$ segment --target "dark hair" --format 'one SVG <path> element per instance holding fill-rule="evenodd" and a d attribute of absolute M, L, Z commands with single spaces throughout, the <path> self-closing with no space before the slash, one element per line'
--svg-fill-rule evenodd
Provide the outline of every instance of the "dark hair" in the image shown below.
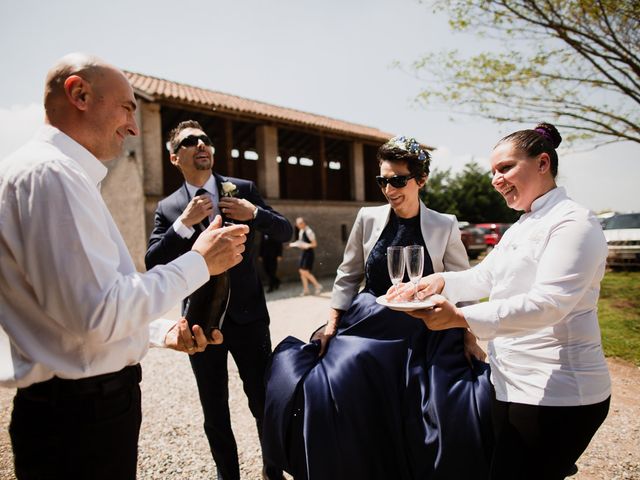
<path fill-rule="evenodd" d="M 181 122 L 174 128 L 170 131 L 169 136 L 169 141 L 171 152 L 175 154 L 178 146 L 178 137 L 181 131 L 185 129 L 190 128 L 198 129 L 204 131 L 201 125 L 197 121 L 193 120 L 187 120 Z"/>
<path fill-rule="evenodd" d="M 496 147 L 504 143 L 511 143 L 515 149 L 524 153 L 527 157 L 532 158 L 544 153 L 549 155 L 551 163 L 551 172 L 554 179 L 557 175 L 558 169 L 558 158 L 556 148 L 560 145 L 562 138 L 556 128 L 551 124 L 542 122 L 538 124 L 534 129 L 520 130 L 504 137 L 496 145 Z"/>
<path fill-rule="evenodd" d="M 405 163 L 410 173 L 418 181 L 423 180 L 429 174 L 430 156 L 428 152 L 424 148 L 413 152 L 406 148 L 400 147 L 394 138 L 379 147 L 376 155 L 379 165 L 384 161 L 392 163 Z M 422 152 L 423 159 L 419 158 Z"/>

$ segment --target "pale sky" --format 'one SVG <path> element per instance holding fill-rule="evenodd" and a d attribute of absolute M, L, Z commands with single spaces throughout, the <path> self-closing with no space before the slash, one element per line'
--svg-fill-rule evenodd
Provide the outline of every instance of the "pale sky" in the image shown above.
<path fill-rule="evenodd" d="M 59 0 L 47 2 L 28 0 L 0 2 L 0 155 L 5 156 L 29 138 L 41 122 L 43 82 L 47 71 L 58 58 L 74 50 L 94 54 L 124 69 L 379 128 L 387 132 L 414 136 L 424 143 L 438 147 L 431 168 L 460 170 L 472 157 L 488 170 L 488 157 L 494 144 L 504 135 L 524 126 L 503 126 L 475 118 L 452 116 L 442 107 L 427 110 L 413 106 L 412 102 L 422 83 L 390 65 L 395 61 L 410 62 L 424 53 L 451 47 L 470 53 L 487 46 L 486 41 L 449 32 L 446 16 L 432 14 L 431 9 L 415 0 L 285 0 L 101 1 Z M 575 200 L 594 210 L 640 211 L 640 195 L 636 194 L 640 177 L 640 145 L 627 142 L 576 154 L 561 148 L 559 182 Z"/>

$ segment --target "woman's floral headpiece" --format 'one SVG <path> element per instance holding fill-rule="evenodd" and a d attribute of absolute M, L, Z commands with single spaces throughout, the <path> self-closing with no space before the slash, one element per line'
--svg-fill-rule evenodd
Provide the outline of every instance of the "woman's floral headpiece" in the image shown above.
<path fill-rule="evenodd" d="M 420 144 L 412 137 L 408 138 L 404 136 L 396 136 L 388 141 L 387 144 L 400 149 L 408 152 L 412 154 L 417 154 L 419 161 L 426 161 L 429 157 L 425 150 L 421 148 Z"/>

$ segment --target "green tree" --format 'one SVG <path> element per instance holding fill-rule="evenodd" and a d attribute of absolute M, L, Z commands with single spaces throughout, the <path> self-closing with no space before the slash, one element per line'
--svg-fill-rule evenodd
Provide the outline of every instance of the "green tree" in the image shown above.
<path fill-rule="evenodd" d="M 435 169 L 429 176 L 426 189 L 421 189 L 421 196 L 426 205 L 430 208 L 439 212 L 453 214 L 458 216 L 458 210 L 457 205 L 453 197 L 450 186 L 451 180 L 452 182 L 450 169 L 444 170 Z"/>
<path fill-rule="evenodd" d="M 442 172 L 437 169 L 430 175 L 423 198 L 427 206 L 440 212 L 454 214 L 458 219 L 475 223 L 497 222 L 502 223 L 513 223 L 521 214 L 509 208 L 502 197 L 492 186 L 490 172 L 482 169 L 476 162 L 469 162 L 461 172 L 452 176 L 449 170 Z"/>
<path fill-rule="evenodd" d="M 493 187 L 491 183 L 492 178 L 489 172 L 483 169 L 475 162 L 470 162 L 465 167 L 463 171 L 456 176 L 451 186 L 454 199 L 458 207 L 460 218 L 473 223 L 496 222 L 510 223 L 516 220 L 520 214 L 509 208 L 502 197 Z"/>
<path fill-rule="evenodd" d="M 437 11 L 447 11 L 453 31 L 466 32 L 496 40 L 496 48 L 463 58 L 456 50 L 429 54 L 413 63 L 411 69 L 427 82 L 427 87 L 416 99 L 427 104 L 445 104 L 455 112 L 480 116 L 502 122 L 517 122 L 531 124 L 541 121 L 550 121 L 560 128 L 567 140 L 590 139 L 601 144 L 622 141 L 640 142 L 640 2 L 635 0 L 428 0 Z"/>

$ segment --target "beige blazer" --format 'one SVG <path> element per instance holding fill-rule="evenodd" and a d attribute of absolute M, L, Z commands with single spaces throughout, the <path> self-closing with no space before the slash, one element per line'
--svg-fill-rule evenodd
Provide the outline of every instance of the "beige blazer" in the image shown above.
<path fill-rule="evenodd" d="M 332 294 L 331 307 L 340 310 L 347 310 L 358 291 L 365 277 L 365 267 L 368 256 L 376 243 L 389 220 L 391 208 L 389 204 L 377 207 L 363 207 L 359 211 L 351 231 L 344 254 L 343 261 L 338 268 Z M 469 268 L 468 256 L 462 243 L 457 220 L 454 215 L 445 215 L 428 208 L 420 201 L 420 215 L 422 236 L 432 261 L 434 272 L 465 270 Z"/>

